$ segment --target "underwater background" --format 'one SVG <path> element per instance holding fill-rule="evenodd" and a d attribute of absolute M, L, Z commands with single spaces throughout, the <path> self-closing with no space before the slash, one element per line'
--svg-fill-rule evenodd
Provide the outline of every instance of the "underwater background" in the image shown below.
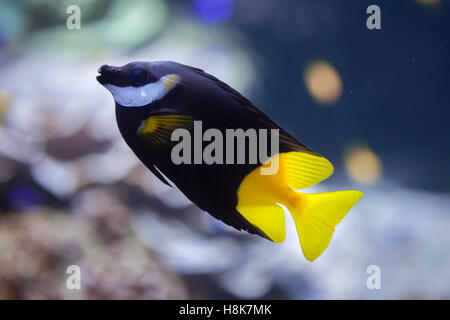
<path fill-rule="evenodd" d="M 449 0 L 352 1 L 262 0 L 131 0 L 26 0 L 12 1 L 0 0 L 0 299 L 348 299 L 450 299 L 450 80 Z M 312 264 L 302 256 L 291 216 L 287 216 L 287 240 L 278 245 L 258 237 L 234 230 L 196 208 L 179 191 L 166 187 L 140 163 L 121 139 L 115 120 L 113 99 L 96 81 L 97 70 L 102 64 L 119 65 L 138 60 L 172 60 L 202 68 L 235 88 L 308 147 L 328 158 L 336 168 L 333 177 L 306 191 L 317 192 L 351 189 L 361 190 L 366 194 L 337 228 L 328 250 Z M 82 290 L 69 290 L 66 286 L 67 266 L 81 266 Z M 381 12 L 381 30 L 371 30 L 366 27 L 368 5 L 379 5 Z M 379 266 L 381 288 L 370 290 L 367 285 L 369 266 Z M 67 19 L 73 14 L 67 8 L 77 4 L 81 14 L 81 29 L 69 29 Z"/>

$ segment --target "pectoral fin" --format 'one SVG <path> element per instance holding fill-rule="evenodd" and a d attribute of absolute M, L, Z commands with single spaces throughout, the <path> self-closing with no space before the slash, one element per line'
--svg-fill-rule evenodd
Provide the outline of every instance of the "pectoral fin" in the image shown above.
<path fill-rule="evenodd" d="M 184 115 L 158 115 L 156 116 L 150 116 L 149 118 L 142 122 L 137 131 L 139 138 L 149 145 L 153 149 L 160 149 L 166 146 L 170 145 L 172 132 L 179 128 L 183 128 L 189 130 L 193 128 L 194 119 L 190 116 Z"/>

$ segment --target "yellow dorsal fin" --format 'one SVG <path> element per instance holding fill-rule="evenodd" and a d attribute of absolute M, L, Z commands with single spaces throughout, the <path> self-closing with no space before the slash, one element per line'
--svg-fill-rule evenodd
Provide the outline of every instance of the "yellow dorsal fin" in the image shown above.
<path fill-rule="evenodd" d="M 148 119 L 144 120 L 137 130 L 137 133 L 140 138 L 146 142 L 151 144 L 155 148 L 161 147 L 165 145 L 169 145 L 171 139 L 171 135 L 174 130 L 179 128 L 183 128 L 188 130 L 192 129 L 194 120 L 193 117 L 185 115 L 158 115 L 156 116 L 150 116 Z"/>
<path fill-rule="evenodd" d="M 307 188 L 320 182 L 332 175 L 334 169 L 331 163 L 326 158 L 319 156 L 303 152 L 299 152 L 293 151 L 294 152 L 282 153 L 280 155 L 280 161 L 282 169 L 284 172 L 285 180 L 288 186 L 294 190 Z"/>

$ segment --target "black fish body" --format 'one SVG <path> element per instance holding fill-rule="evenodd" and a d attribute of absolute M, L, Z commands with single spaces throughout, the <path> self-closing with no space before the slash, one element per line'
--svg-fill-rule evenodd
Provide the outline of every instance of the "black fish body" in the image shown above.
<path fill-rule="evenodd" d="M 333 192 L 332 199 L 337 194 L 342 197 L 345 206 L 339 209 L 340 217 L 331 221 L 324 221 L 330 218 L 306 218 L 314 215 L 306 213 L 317 209 L 305 209 L 306 204 L 310 203 L 319 208 L 312 199 L 292 190 L 312 185 L 331 175 L 333 169 L 330 163 L 320 155 L 310 150 L 274 122 L 238 92 L 216 78 L 199 69 L 173 62 L 134 62 L 121 67 L 102 66 L 98 81 L 111 91 L 116 101 L 116 117 L 118 126 L 123 138 L 136 155 L 160 180 L 170 185 L 165 176 L 173 183 L 197 206 L 238 230 L 242 229 L 277 242 L 284 240 L 284 215 L 276 204 L 285 202 L 290 212 L 297 211 L 293 215 L 305 256 L 312 261 L 326 249 L 335 226 L 358 200 L 362 194 L 357 191 Z M 260 143 L 265 144 L 268 151 L 267 159 L 278 156 L 280 168 L 276 175 L 263 177 L 258 173 L 263 162 L 250 163 L 248 153 L 243 164 L 216 163 L 210 164 L 174 163 L 171 151 L 177 143 L 170 138 L 173 131 L 180 127 L 194 134 L 190 151 L 192 160 L 196 151 L 194 121 L 201 121 L 202 133 L 214 128 L 226 136 L 226 129 L 256 129 L 277 130 L 279 137 L 279 150 L 272 150 L 270 140 L 260 142 L 261 137 L 257 136 L 256 149 L 259 153 Z M 319 220 L 325 222 L 318 241 L 302 225 L 311 226 L 311 231 Z M 309 240 L 302 240 L 301 234 L 305 234 Z M 201 151 L 208 143 L 202 142 Z M 234 160 L 238 151 L 235 145 Z M 224 146 L 223 155 L 228 151 Z"/>

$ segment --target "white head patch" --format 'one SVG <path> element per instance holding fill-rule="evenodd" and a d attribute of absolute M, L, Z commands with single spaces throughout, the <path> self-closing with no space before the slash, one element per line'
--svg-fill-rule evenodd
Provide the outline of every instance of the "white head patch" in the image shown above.
<path fill-rule="evenodd" d="M 105 86 L 112 94 L 116 102 L 121 105 L 127 107 L 139 107 L 144 106 L 161 99 L 172 89 L 176 86 L 179 81 L 179 76 L 175 74 L 171 74 L 161 77 L 158 81 L 139 87 L 134 87 L 130 86 L 126 87 L 120 87 L 110 84 L 105 84 Z"/>

